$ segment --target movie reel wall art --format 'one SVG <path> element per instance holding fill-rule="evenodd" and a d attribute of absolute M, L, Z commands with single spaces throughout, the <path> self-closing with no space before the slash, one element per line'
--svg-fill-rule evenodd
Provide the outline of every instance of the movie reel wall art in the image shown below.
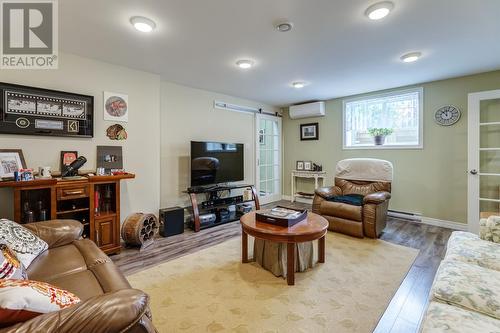
<path fill-rule="evenodd" d="M 90 138 L 93 136 L 94 100 L 93 96 L 84 95 L 4 83 L 0 83 L 0 133 L 32 135 L 59 136 L 84 137 Z"/>

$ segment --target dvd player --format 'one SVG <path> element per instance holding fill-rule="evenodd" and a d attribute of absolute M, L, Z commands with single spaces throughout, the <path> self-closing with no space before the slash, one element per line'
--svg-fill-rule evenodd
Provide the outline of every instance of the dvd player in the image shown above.
<path fill-rule="evenodd" d="M 224 198 L 215 199 L 206 201 L 201 203 L 202 208 L 207 209 L 205 208 L 210 208 L 215 206 L 224 205 L 231 205 L 241 203 L 243 200 L 243 196 L 241 195 L 239 196 Z"/>

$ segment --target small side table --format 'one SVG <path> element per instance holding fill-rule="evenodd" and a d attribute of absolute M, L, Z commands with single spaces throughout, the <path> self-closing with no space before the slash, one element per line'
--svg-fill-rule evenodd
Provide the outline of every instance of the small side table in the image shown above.
<path fill-rule="evenodd" d="M 323 187 L 324 181 L 326 177 L 326 171 L 311 171 L 293 170 L 291 173 L 291 188 L 292 198 L 291 202 L 294 202 L 296 197 L 299 197 L 304 196 L 298 193 L 296 193 L 296 179 L 299 178 L 314 178 L 315 182 L 315 188 L 316 190 L 319 186 L 319 180 L 321 180 L 321 184 Z"/>

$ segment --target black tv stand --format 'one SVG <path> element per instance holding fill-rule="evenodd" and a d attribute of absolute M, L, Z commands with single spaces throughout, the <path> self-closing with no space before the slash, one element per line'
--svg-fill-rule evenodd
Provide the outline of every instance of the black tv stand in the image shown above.
<path fill-rule="evenodd" d="M 193 216 L 193 222 L 192 226 L 194 231 L 197 232 L 203 229 L 239 220 L 238 214 L 233 214 L 228 218 L 218 220 L 208 225 L 201 225 L 199 215 L 200 217 L 200 210 L 203 211 L 214 209 L 226 208 L 232 204 L 220 204 L 213 207 L 203 207 L 198 203 L 197 194 L 209 194 L 209 198 L 218 198 L 218 192 L 225 191 L 230 191 L 236 189 L 251 189 L 254 199 L 240 202 L 238 203 L 254 202 L 255 209 L 260 210 L 260 205 L 256 189 L 253 185 L 245 184 L 240 184 L 238 185 L 218 185 L 207 187 L 189 187 L 186 192 L 189 194 L 191 201 Z"/>

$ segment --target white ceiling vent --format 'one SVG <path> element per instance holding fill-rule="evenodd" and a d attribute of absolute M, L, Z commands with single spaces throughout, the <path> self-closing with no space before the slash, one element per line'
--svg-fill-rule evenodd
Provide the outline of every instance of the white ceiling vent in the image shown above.
<path fill-rule="evenodd" d="M 303 118 L 316 117 L 325 116 L 325 102 L 321 101 L 322 102 L 306 103 L 307 104 L 294 105 L 289 107 L 289 114 L 291 119 L 299 119 Z"/>

